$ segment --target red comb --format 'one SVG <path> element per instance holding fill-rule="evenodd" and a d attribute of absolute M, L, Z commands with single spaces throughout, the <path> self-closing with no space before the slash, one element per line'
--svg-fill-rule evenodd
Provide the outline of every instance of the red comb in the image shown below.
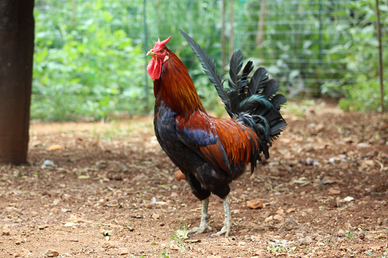
<path fill-rule="evenodd" d="M 154 47 L 154 50 L 159 49 L 165 46 L 165 45 L 171 38 L 171 36 L 169 36 L 166 40 L 162 41 L 161 42 L 159 38 Z"/>

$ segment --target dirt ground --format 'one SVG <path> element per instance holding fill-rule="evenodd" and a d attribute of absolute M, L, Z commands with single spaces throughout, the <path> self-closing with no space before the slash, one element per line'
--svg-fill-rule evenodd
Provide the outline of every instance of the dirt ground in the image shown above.
<path fill-rule="evenodd" d="M 285 113 L 289 126 L 273 147 L 267 164 L 259 165 L 253 176 L 248 171 L 231 185 L 231 200 L 232 218 L 235 224 L 232 228 L 230 237 L 209 237 L 210 232 L 185 238 L 186 227 L 198 226 L 200 218 L 200 203 L 192 194 L 185 182 L 176 180 L 174 174 L 177 169 L 164 154 L 154 137 L 151 117 L 143 117 L 120 122 L 98 123 L 32 123 L 30 133 L 29 166 L 0 165 L 0 257 L 234 257 L 388 257 L 388 116 L 371 113 L 343 113 L 335 108 L 325 108 L 318 110 L 311 108 L 301 116 Z M 221 229 L 223 221 L 223 206 L 220 198 L 212 196 L 209 204 L 210 225 L 217 230 Z M 260 209 L 249 209 L 246 202 L 257 199 L 265 205 Z"/>

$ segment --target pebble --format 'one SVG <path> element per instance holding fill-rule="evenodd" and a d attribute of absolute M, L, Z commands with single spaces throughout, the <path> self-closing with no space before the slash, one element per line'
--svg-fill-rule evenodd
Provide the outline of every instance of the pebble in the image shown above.
<path fill-rule="evenodd" d="M 119 255 L 125 255 L 129 254 L 129 249 L 127 248 L 120 248 L 119 251 Z"/>
<path fill-rule="evenodd" d="M 265 222 L 269 222 L 273 220 L 273 216 L 270 216 L 266 218 L 265 221 Z"/>
<path fill-rule="evenodd" d="M 282 221 L 285 219 L 280 215 L 278 214 L 274 216 L 273 219 L 281 222 Z"/>
<path fill-rule="evenodd" d="M 48 166 L 54 166 L 55 165 L 53 161 L 49 160 L 45 160 L 43 163 L 43 165 Z"/>
<path fill-rule="evenodd" d="M 350 196 L 348 196 L 344 198 L 343 201 L 348 202 L 350 202 L 354 200 L 354 198 Z"/>
<path fill-rule="evenodd" d="M 358 146 L 357 147 L 365 148 L 369 148 L 371 146 L 367 143 L 360 143 L 356 145 Z"/>
<path fill-rule="evenodd" d="M 283 225 L 283 229 L 287 231 L 289 231 L 293 229 L 297 226 L 298 226 L 298 223 L 294 220 L 291 218 L 287 218 L 284 223 Z"/>
<path fill-rule="evenodd" d="M 341 192 L 342 191 L 333 188 L 329 188 L 331 189 L 328 189 L 329 194 L 335 195 L 339 195 Z"/>
<path fill-rule="evenodd" d="M 345 231 L 343 229 L 339 229 L 338 231 L 338 235 L 339 237 L 343 237 L 345 235 Z"/>
<path fill-rule="evenodd" d="M 179 251 L 179 247 L 177 245 L 173 244 L 171 244 L 170 247 L 171 250 L 175 251 Z"/>
<path fill-rule="evenodd" d="M 312 241 L 311 237 L 307 236 L 306 237 L 299 239 L 299 243 L 302 245 L 309 245 Z"/>
<path fill-rule="evenodd" d="M 286 210 L 286 214 L 287 213 L 295 212 L 296 210 L 296 208 L 290 208 Z"/>
<path fill-rule="evenodd" d="M 46 255 L 49 257 L 55 257 L 59 256 L 59 252 L 55 250 L 51 249 L 49 249 L 48 251 L 47 249 Z"/>

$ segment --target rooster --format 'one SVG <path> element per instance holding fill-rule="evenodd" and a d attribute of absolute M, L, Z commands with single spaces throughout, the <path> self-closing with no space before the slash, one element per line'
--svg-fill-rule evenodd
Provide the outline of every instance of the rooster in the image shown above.
<path fill-rule="evenodd" d="M 214 235 L 229 237 L 231 224 L 230 199 L 228 195 L 230 191 L 229 183 L 244 173 L 246 166 L 251 163 L 251 174 L 256 167 L 257 161 L 262 161 L 262 154 L 267 160 L 269 156 L 269 148 L 287 124 L 280 113 L 280 107 L 287 101 L 283 95 L 277 93 L 279 86 L 275 80 L 269 80 L 265 68 L 259 68 L 249 77 L 254 67 L 251 61 L 247 62 L 242 71 L 243 57 L 240 51 L 236 51 L 231 58 L 228 83 L 228 87 L 223 87 L 224 81 L 217 71 L 214 63 L 194 40 L 185 33 L 180 30 L 197 56 L 203 68 L 224 104 L 230 119 L 221 119 L 210 116 L 204 108 L 186 67 L 182 62 L 166 45 L 172 36 L 163 41 L 158 40 L 155 45 L 147 54 L 152 57 L 147 68 L 148 75 L 153 79 L 155 100 L 154 119 L 154 128 L 156 136 L 162 148 L 177 167 L 181 170 L 190 186 L 193 194 L 202 202 L 202 215 L 199 227 L 191 229 L 189 233 L 204 233 L 207 229 L 214 230 L 207 224 L 209 197 L 212 193 L 223 199 L 225 216 L 224 225 L 220 231 Z"/>

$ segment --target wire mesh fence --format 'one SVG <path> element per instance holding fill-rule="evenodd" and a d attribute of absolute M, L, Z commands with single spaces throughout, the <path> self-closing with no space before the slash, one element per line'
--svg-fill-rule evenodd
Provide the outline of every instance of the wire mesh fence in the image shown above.
<path fill-rule="evenodd" d="M 122 103 L 120 97 L 135 101 L 139 99 L 146 104 L 132 106 L 134 112 L 151 109 L 152 98 L 148 98 L 152 93 L 152 81 L 144 72 L 149 59 L 144 55 L 154 44 L 158 38 L 164 39 L 172 35 L 168 47 L 178 55 L 188 68 L 195 84 L 204 98 L 213 92 L 212 87 L 203 73 L 195 56 L 177 29 L 182 29 L 196 40 L 216 62 L 220 70 L 224 70 L 233 51 L 241 49 L 246 60 L 252 60 L 256 67 L 262 66 L 266 67 L 270 76 L 279 81 L 282 90 L 290 96 L 308 97 L 319 96 L 323 93 L 335 94 L 342 85 L 351 85 L 360 74 L 366 78 L 377 78 L 377 46 L 374 4 L 374 0 L 181 0 L 177 1 L 165 0 L 117 0 L 113 1 L 91 0 L 82 1 L 74 0 L 36 0 L 37 30 L 36 43 L 36 52 L 48 51 L 47 58 L 41 57 L 49 68 L 49 60 L 61 48 L 69 52 L 64 55 L 73 57 L 70 52 L 79 57 L 90 56 L 81 64 L 90 68 L 74 68 L 75 78 L 65 79 L 59 83 L 66 85 L 73 80 L 73 84 L 90 85 L 88 93 L 97 95 L 89 104 L 91 109 L 101 108 L 101 105 L 111 110 L 114 105 Z M 387 39 L 388 9 L 388 0 L 381 0 L 383 36 Z M 43 93 L 44 82 L 35 75 L 35 93 Z M 42 77 L 49 76 L 39 73 L 44 70 L 36 58 L 38 70 L 36 74 Z M 103 100 L 106 95 L 99 93 L 106 89 L 111 98 Z M 72 67 L 73 62 L 64 63 L 62 57 L 61 61 L 63 65 Z M 119 95 L 116 103 L 111 104 L 110 100 Z M 58 63 L 60 58 L 56 57 L 53 63 Z M 65 49 L 70 44 L 71 50 Z M 97 48 L 92 51 L 87 51 L 91 48 Z M 388 60 L 386 53 L 384 60 Z"/>
<path fill-rule="evenodd" d="M 151 47 L 154 40 L 160 37 L 166 37 L 170 35 L 178 40 L 172 42 L 171 49 L 180 51 L 182 47 L 181 37 L 178 32 L 178 28 L 186 30 L 209 52 L 222 67 L 222 52 L 229 58 L 232 50 L 242 49 L 245 57 L 253 60 L 258 65 L 266 67 L 270 75 L 279 81 L 292 96 L 320 96 L 323 84 L 350 84 L 354 82 L 354 69 L 349 69 L 347 57 L 356 49 L 349 47 L 354 43 L 354 34 L 358 29 L 366 27 L 375 29 L 375 19 L 373 10 L 365 8 L 372 1 L 332 0 L 294 0 L 290 1 L 282 0 L 271 1 L 263 0 L 259 1 L 231 0 L 221 1 L 187 0 L 173 2 L 166 0 L 144 0 L 147 12 L 148 39 L 145 45 Z M 195 67 L 193 56 L 187 53 L 182 57 L 189 67 Z M 376 42 L 375 31 L 371 31 L 372 35 L 371 41 Z M 222 44 L 223 35 L 226 39 L 226 43 Z M 223 11 L 226 18 L 222 20 Z"/>

